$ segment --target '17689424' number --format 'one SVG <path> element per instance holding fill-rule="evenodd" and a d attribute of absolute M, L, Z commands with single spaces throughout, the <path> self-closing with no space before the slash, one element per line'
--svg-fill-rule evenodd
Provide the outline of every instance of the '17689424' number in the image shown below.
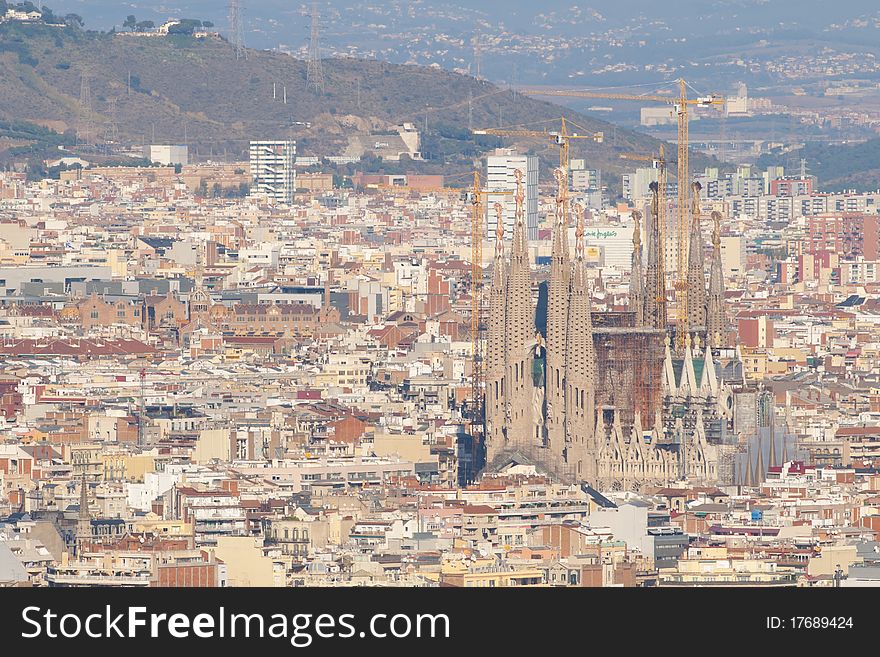
<path fill-rule="evenodd" d="M 825 629 L 834 628 L 836 629 L 853 628 L 853 621 L 852 617 L 821 617 L 799 616 L 794 616 L 790 618 L 790 627 L 793 629 Z"/>

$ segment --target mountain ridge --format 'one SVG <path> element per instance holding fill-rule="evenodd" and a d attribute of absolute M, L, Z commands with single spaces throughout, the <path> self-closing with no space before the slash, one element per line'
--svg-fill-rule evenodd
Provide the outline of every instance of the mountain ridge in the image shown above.
<path fill-rule="evenodd" d="M 324 94 L 317 94 L 309 83 L 306 62 L 279 52 L 248 50 L 246 59 L 236 60 L 232 46 L 222 38 L 195 38 L 184 35 L 153 37 L 83 31 L 77 27 L 5 23 L 0 28 L 0 121 L 27 121 L 63 132 L 90 133 L 92 142 L 103 143 L 110 134 L 130 143 L 188 143 L 196 156 L 245 157 L 249 139 L 296 138 L 299 153 L 325 156 L 341 152 L 348 135 L 368 126 L 378 129 L 405 122 L 416 123 L 423 134 L 423 150 L 428 162 L 406 164 L 428 171 L 455 173 L 473 166 L 473 161 L 501 142 L 494 138 L 476 138 L 466 129 L 515 125 L 552 128 L 550 121 L 564 115 L 590 132 L 605 132 L 605 143 L 572 148 L 572 157 L 584 157 L 590 167 L 617 174 L 634 167 L 618 157 L 622 152 L 656 152 L 661 141 L 555 105 L 468 76 L 430 67 L 392 64 L 374 59 L 323 59 Z M 540 154 L 546 166 L 559 158 L 554 146 L 530 141 L 521 143 Z M 715 161 L 696 153 L 691 157 L 694 169 Z"/>

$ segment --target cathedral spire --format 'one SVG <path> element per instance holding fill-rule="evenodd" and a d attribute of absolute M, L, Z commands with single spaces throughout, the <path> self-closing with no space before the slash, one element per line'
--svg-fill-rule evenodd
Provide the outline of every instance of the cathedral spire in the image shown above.
<path fill-rule="evenodd" d="M 594 348 L 590 296 L 584 254 L 585 218 L 583 213 L 578 213 L 575 256 L 572 274 L 567 323 L 567 337 L 565 351 L 565 402 L 566 460 L 571 473 L 575 478 L 595 483 L 597 469 L 595 443 L 595 422 L 596 358 Z"/>
<path fill-rule="evenodd" d="M 494 205 L 494 209 L 496 214 L 496 232 L 495 255 L 496 259 L 503 259 L 504 249 L 503 243 L 504 235 L 503 207 L 500 203 L 496 202 Z"/>
<path fill-rule="evenodd" d="M 516 183 L 515 200 L 515 217 L 512 248 L 512 257 L 521 258 L 527 258 L 527 230 L 524 219 L 524 203 L 525 197 L 523 181 L 523 171 L 517 168 L 514 173 Z"/>
<path fill-rule="evenodd" d="M 489 294 L 489 310 L 485 368 L 486 390 L 485 406 L 486 420 L 486 441 L 487 457 L 491 460 L 503 446 L 505 435 L 506 392 L 504 382 L 506 361 L 505 355 L 507 277 L 507 265 L 504 258 L 504 233 L 503 206 L 499 203 L 495 203 L 494 208 L 496 215 L 496 237 L 491 288 Z"/>
<path fill-rule="evenodd" d="M 504 350 L 505 373 L 506 435 L 507 443 L 512 448 L 527 452 L 539 442 L 535 423 L 533 419 L 534 391 L 532 348 L 536 332 L 534 307 L 532 302 L 530 266 L 524 212 L 524 201 L 523 170 L 517 169 L 514 173 L 516 181 L 515 204 L 515 221 L 506 291 Z"/>
<path fill-rule="evenodd" d="M 576 260 L 582 263 L 584 255 L 584 238 L 585 234 L 584 217 L 582 213 L 578 211 L 576 231 L 576 241 L 575 254 Z"/>
<path fill-rule="evenodd" d="M 713 247 L 713 254 L 710 269 L 709 285 L 707 307 L 707 340 L 710 346 L 720 347 L 725 339 L 726 327 L 726 322 L 724 302 L 724 280 L 721 254 L 720 231 L 721 214 L 714 210 L 711 215 L 714 223 L 714 228 L 712 237 Z"/>
<path fill-rule="evenodd" d="M 640 327 L 644 325 L 644 285 L 642 267 L 641 246 L 641 231 L 640 224 L 642 213 L 634 209 L 632 216 L 634 221 L 633 238 L 633 251 L 632 255 L 629 294 L 629 310 L 635 312 L 635 326 Z"/>
<path fill-rule="evenodd" d="M 769 461 L 769 468 L 774 468 L 778 466 L 777 457 L 776 446 L 775 423 L 775 419 L 771 410 L 770 428 L 769 437 L 770 442 Z"/>
<path fill-rule="evenodd" d="M 563 454 L 565 431 L 564 423 L 565 409 L 564 393 L 565 359 L 571 274 L 568 235 L 567 179 L 562 169 L 554 170 L 557 184 L 555 225 L 553 231 L 550 278 L 548 284 L 546 378 L 546 444 L 555 460 L 561 464 L 564 460 Z"/>
<path fill-rule="evenodd" d="M 755 484 L 757 485 L 761 483 L 765 480 L 765 474 L 763 456 L 763 442 L 760 433 L 758 435 L 758 450 L 755 471 Z"/>
<path fill-rule="evenodd" d="M 706 327 L 706 307 L 707 299 L 701 224 L 700 191 L 702 187 L 699 182 L 693 182 L 692 209 L 692 220 L 690 228 L 690 237 L 688 253 L 687 289 L 688 303 L 688 325 L 691 331 Z"/>
<path fill-rule="evenodd" d="M 752 461 L 751 447 L 749 446 L 746 453 L 745 474 L 744 486 L 749 487 L 753 487 L 755 479 L 751 461 Z"/>
<path fill-rule="evenodd" d="M 663 209 L 660 204 L 659 184 L 653 181 L 650 185 L 652 196 L 651 228 L 648 244 L 648 260 L 646 268 L 645 309 L 644 317 L 646 325 L 663 330 L 667 329 L 666 289 L 665 272 L 665 251 L 663 241 L 661 237 L 661 224 L 663 220 Z"/>
<path fill-rule="evenodd" d="M 91 521 L 89 509 L 88 492 L 88 484 L 86 474 L 87 473 L 83 472 L 80 484 L 80 494 L 75 549 L 77 557 L 81 555 L 86 543 L 90 539 L 91 531 Z"/>

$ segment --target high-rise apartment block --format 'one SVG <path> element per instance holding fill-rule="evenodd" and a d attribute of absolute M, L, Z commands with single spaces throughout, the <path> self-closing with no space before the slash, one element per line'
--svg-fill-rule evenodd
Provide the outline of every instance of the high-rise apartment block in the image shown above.
<path fill-rule="evenodd" d="M 486 187 L 490 193 L 486 195 L 487 235 L 490 240 L 494 240 L 496 232 L 496 215 L 493 209 L 495 203 L 500 203 L 503 208 L 504 233 L 512 236 L 515 220 L 515 201 L 513 192 L 516 188 L 515 171 L 522 171 L 525 197 L 524 202 L 524 215 L 527 239 L 537 239 L 538 214 L 538 170 L 539 162 L 536 156 L 519 155 L 515 151 L 507 149 L 497 149 L 495 154 L 487 157 L 487 180 Z M 502 191 L 506 194 L 492 194 L 491 191 Z"/>
<path fill-rule="evenodd" d="M 250 159 L 251 187 L 251 193 L 257 195 L 266 195 L 270 199 L 280 203 L 289 203 L 293 201 L 296 179 L 296 175 L 294 167 L 296 151 L 296 142 L 291 140 L 282 140 L 278 141 L 251 141 L 249 153 Z"/>

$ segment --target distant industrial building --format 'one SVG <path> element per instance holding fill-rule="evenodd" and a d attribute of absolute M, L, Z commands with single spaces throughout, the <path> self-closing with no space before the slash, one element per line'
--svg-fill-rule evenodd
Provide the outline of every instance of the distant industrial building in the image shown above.
<path fill-rule="evenodd" d="M 279 141 L 251 141 L 249 150 L 251 179 L 251 194 L 268 196 L 272 200 L 282 203 L 292 203 L 296 184 L 296 175 L 294 167 L 296 150 L 296 142 L 291 140 L 281 140 Z"/>
<path fill-rule="evenodd" d="M 170 145 L 153 144 L 144 147 L 144 157 L 152 162 L 165 166 L 170 166 L 177 165 L 184 166 L 188 164 L 188 146 L 180 144 Z"/>

